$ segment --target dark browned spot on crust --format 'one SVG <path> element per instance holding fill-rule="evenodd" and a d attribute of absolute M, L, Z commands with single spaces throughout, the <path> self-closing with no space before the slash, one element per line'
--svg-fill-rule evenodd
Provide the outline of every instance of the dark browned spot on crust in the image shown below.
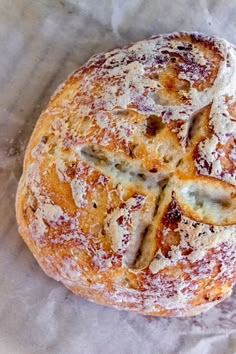
<path fill-rule="evenodd" d="M 31 206 L 30 207 L 31 210 L 34 214 L 36 212 L 36 208 L 35 208 Z"/>
<path fill-rule="evenodd" d="M 159 74 L 156 72 L 152 73 L 148 76 L 152 79 L 155 80 L 159 80 Z"/>
<path fill-rule="evenodd" d="M 193 251 L 193 249 L 191 248 L 183 248 L 181 252 L 183 256 L 187 256 L 191 254 Z"/>
<path fill-rule="evenodd" d="M 158 172 L 157 168 L 153 168 L 148 171 L 152 173 L 157 173 Z"/>
<path fill-rule="evenodd" d="M 158 131 L 162 130 L 165 126 L 166 125 L 162 122 L 162 118 L 155 115 L 151 115 L 147 118 L 146 123 L 146 135 L 150 136 L 154 136 L 156 135 Z"/>
<path fill-rule="evenodd" d="M 167 227 L 171 229 L 175 229 L 177 225 L 181 220 L 181 211 L 180 207 L 175 198 L 174 193 L 172 196 L 172 200 L 168 206 L 167 210 L 162 220 L 162 223 Z"/>
<path fill-rule="evenodd" d="M 76 173 L 76 165 L 74 162 L 72 165 L 67 168 L 66 173 L 68 176 L 69 177 L 72 179 L 75 177 Z"/>
<path fill-rule="evenodd" d="M 41 139 L 41 143 L 45 143 L 44 144 L 47 142 L 48 138 L 47 136 L 43 136 Z"/>
<path fill-rule="evenodd" d="M 212 296 L 211 294 L 205 294 L 204 296 L 204 300 L 207 301 L 213 302 L 215 301 L 219 301 L 223 300 L 223 296 L 221 295 L 216 295 Z"/>

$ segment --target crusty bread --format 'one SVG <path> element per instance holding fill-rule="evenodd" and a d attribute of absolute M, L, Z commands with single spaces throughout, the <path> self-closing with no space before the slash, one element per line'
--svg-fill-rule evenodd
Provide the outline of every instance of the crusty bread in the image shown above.
<path fill-rule="evenodd" d="M 46 109 L 40 116 L 29 143 L 25 156 L 24 169 L 17 192 L 16 209 L 20 233 L 44 271 L 77 294 L 99 303 L 150 315 L 167 316 L 179 316 L 194 315 L 205 311 L 230 295 L 236 276 L 236 145 L 236 48 L 224 40 L 199 34 L 175 33 L 168 35 L 162 35 L 94 56 L 83 66 L 73 73 L 52 97 Z"/>

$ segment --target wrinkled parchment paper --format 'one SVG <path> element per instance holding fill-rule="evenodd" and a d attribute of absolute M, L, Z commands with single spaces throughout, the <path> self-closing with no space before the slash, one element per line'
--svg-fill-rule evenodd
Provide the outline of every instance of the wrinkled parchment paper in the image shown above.
<path fill-rule="evenodd" d="M 73 354 L 77 353 L 94 354 L 106 353 L 119 354 L 145 353 L 166 354 L 227 354 L 236 353 L 236 294 L 205 314 L 193 318 L 175 319 L 147 317 L 115 310 L 91 303 L 73 295 L 60 284 L 49 278 L 43 273 L 19 236 L 15 220 L 14 201 L 17 183 L 20 176 L 23 156 L 26 145 L 36 120 L 56 87 L 75 69 L 95 53 L 110 49 L 120 44 L 141 39 L 155 34 L 181 30 L 198 31 L 222 36 L 236 44 L 236 1 L 194 0 L 76 0 L 0 0 L 0 208 L 0 354 L 25 354 Z"/>

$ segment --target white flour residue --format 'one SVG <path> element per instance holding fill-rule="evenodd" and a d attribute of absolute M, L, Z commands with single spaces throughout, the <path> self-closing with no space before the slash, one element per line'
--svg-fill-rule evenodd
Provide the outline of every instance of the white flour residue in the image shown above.
<path fill-rule="evenodd" d="M 87 188 L 88 188 L 87 184 L 84 179 L 80 178 L 74 178 L 71 182 L 71 189 L 74 200 L 78 208 L 85 207 L 86 207 L 87 203 L 86 195 L 87 193 Z"/>

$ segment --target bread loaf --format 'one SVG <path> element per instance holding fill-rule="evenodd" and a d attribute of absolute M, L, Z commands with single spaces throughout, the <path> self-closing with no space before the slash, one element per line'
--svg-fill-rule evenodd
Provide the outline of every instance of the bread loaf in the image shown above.
<path fill-rule="evenodd" d="M 19 232 L 42 268 L 49 276 L 59 281 L 76 294 L 95 302 L 149 315 L 166 316 L 180 316 L 195 315 L 205 311 L 229 296 L 236 277 L 236 48 L 225 40 L 194 33 L 175 33 L 167 35 L 161 35 L 94 56 L 84 65 L 76 71 L 60 86 L 39 118 L 26 150 L 23 173 L 17 191 L 16 208 Z"/>

